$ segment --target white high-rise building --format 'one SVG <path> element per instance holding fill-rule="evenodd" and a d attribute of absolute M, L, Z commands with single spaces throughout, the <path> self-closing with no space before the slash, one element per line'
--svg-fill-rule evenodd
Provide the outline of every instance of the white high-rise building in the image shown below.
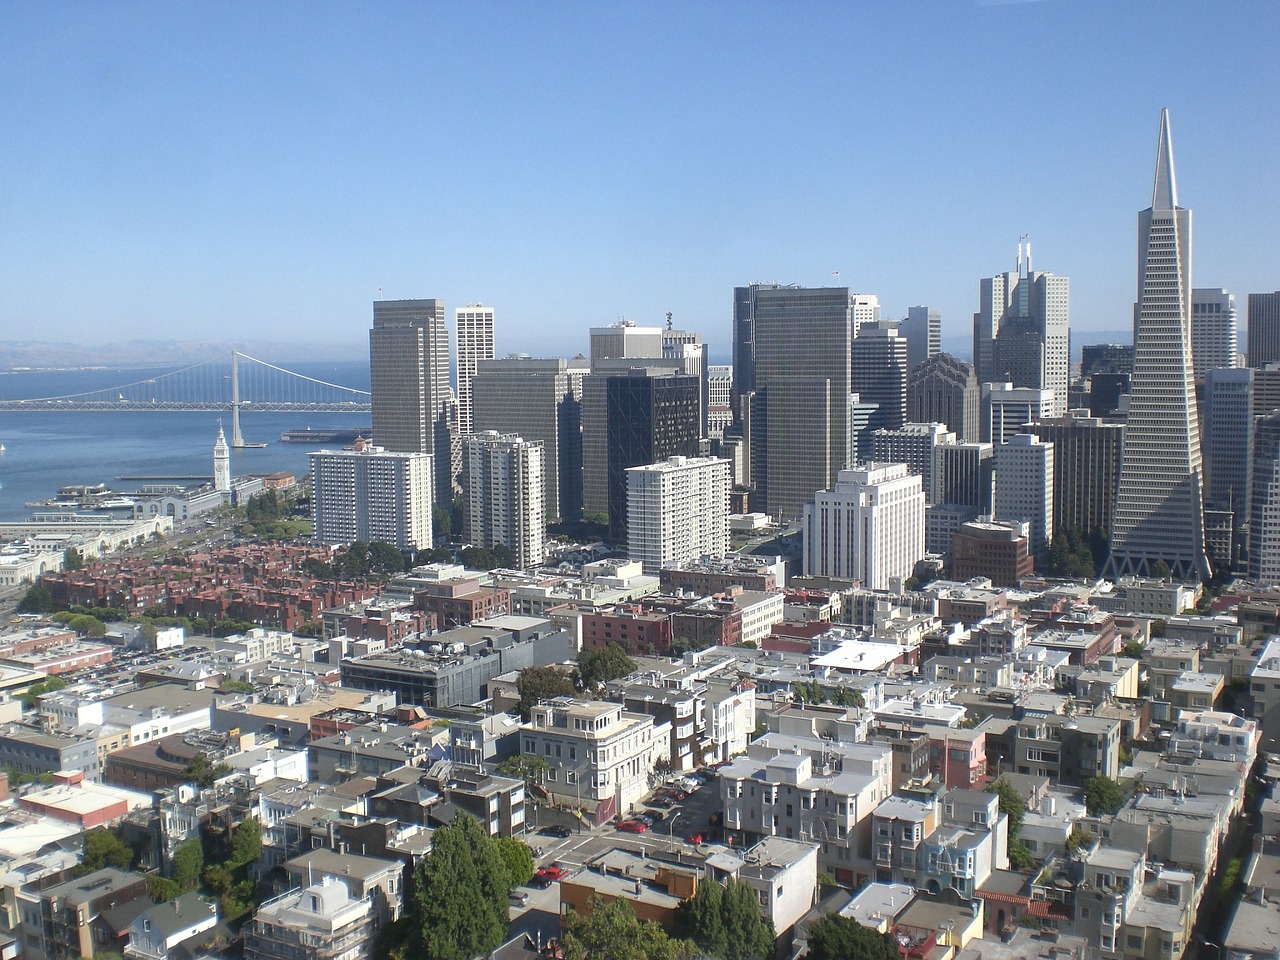
<path fill-rule="evenodd" d="M 1207 580 L 1211 574 L 1204 539 L 1201 447 L 1194 391 L 1191 346 L 1191 211 L 1178 206 L 1168 112 L 1162 111 L 1151 207 L 1139 213 L 1138 299 L 1135 305 L 1136 347 L 1116 504 L 1107 576 L 1146 575 L 1157 562 L 1167 564 L 1174 576 Z"/>
<path fill-rule="evenodd" d="M 352 448 L 338 451 L 324 450 L 309 454 L 312 487 L 313 537 L 319 542 L 336 545 L 349 544 L 355 541 L 389 543 L 403 550 L 415 551 L 432 546 L 432 456 L 424 453 L 393 452 L 358 441 Z"/>
<path fill-rule="evenodd" d="M 503 544 L 512 550 L 517 568 L 524 569 L 543 563 L 545 551 L 544 447 L 541 441 L 527 441 L 516 435 L 487 431 L 464 440 L 464 481 L 466 492 L 466 537 L 474 544 L 487 548 Z"/>
<path fill-rule="evenodd" d="M 920 476 L 911 473 L 906 464 L 870 463 L 839 471 L 834 489 L 816 493 L 814 503 L 804 505 L 802 526 L 804 574 L 859 581 L 865 589 L 888 590 L 890 578 L 909 578 L 925 551 L 925 494 Z"/>
<path fill-rule="evenodd" d="M 458 429 L 463 437 L 473 431 L 472 405 L 472 381 L 476 373 L 478 361 L 494 359 L 494 312 L 492 308 L 477 304 L 455 309 L 456 346 L 457 352 L 457 383 Z"/>
<path fill-rule="evenodd" d="M 733 367 L 729 365 L 709 365 L 708 370 L 707 434 L 709 438 L 721 438 L 725 428 L 733 422 L 734 416 L 732 403 L 733 381 Z"/>
<path fill-rule="evenodd" d="M 1048 550 L 1055 532 L 1054 493 L 1054 444 L 1044 442 L 1034 434 L 1019 433 L 1010 437 L 1006 443 L 995 448 L 995 486 L 993 513 L 995 519 L 1028 522 L 1030 526 L 1030 551 L 1034 554 L 1041 554 Z"/>
<path fill-rule="evenodd" d="M 983 383 L 982 390 L 980 431 L 982 440 L 998 446 L 1006 442 L 1013 436 L 1022 432 L 1023 426 L 1054 415 L 1052 411 L 1056 406 L 1056 397 L 1052 391 L 1016 386 L 1006 383 Z"/>
<path fill-rule="evenodd" d="M 642 563 L 646 573 L 655 573 L 664 566 L 707 558 L 723 558 L 729 551 L 729 497 L 732 481 L 729 461 L 706 457 L 691 458 L 676 456 L 661 462 L 626 469 L 628 557 Z"/>
<path fill-rule="evenodd" d="M 865 324 L 878 323 L 881 319 L 881 309 L 877 295 L 855 293 L 850 296 L 850 304 L 854 338 L 858 336 L 861 329 Z"/>
<path fill-rule="evenodd" d="M 1019 241 L 1017 270 L 980 280 L 980 309 L 974 316 L 974 356 L 978 383 L 1009 381 L 1016 386 L 1048 390 L 1054 393 L 1054 406 L 1049 415 L 1060 416 L 1066 411 L 1070 373 L 1069 336 L 1069 281 L 1067 277 L 1032 270 L 1030 242 Z"/>
<path fill-rule="evenodd" d="M 1213 288 L 1193 288 L 1192 294 L 1191 341 L 1195 378 L 1205 378 L 1210 370 L 1235 368 L 1238 364 L 1239 356 L 1236 301 L 1234 295 L 1225 289 Z"/>
<path fill-rule="evenodd" d="M 213 476 L 215 490 L 229 493 L 231 489 L 231 476 L 229 448 L 220 421 L 214 447 L 213 456 L 214 471 Z"/>
<path fill-rule="evenodd" d="M 941 333 L 940 310 L 926 306 L 913 306 L 908 309 L 908 315 L 899 325 L 900 332 L 908 341 L 908 373 L 913 373 L 918 365 L 925 360 L 941 353 Z"/>

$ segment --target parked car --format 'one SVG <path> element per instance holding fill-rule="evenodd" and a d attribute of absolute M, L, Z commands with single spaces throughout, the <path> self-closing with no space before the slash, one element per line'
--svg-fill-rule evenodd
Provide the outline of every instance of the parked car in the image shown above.
<path fill-rule="evenodd" d="M 514 907 L 523 907 L 527 905 L 529 901 L 529 894 L 520 892 L 512 892 L 509 897 L 510 905 Z"/>
<path fill-rule="evenodd" d="M 675 802 L 670 796 L 663 795 L 661 796 L 655 796 L 655 798 L 649 802 L 649 806 L 667 809 L 673 806 Z"/>
<path fill-rule="evenodd" d="M 529 886 L 539 889 L 544 889 L 549 887 L 554 880 L 550 877 L 536 873 L 529 882 Z"/>
<path fill-rule="evenodd" d="M 618 830 L 631 833 L 644 833 L 647 829 L 647 825 L 636 820 L 623 820 L 618 825 Z"/>
<path fill-rule="evenodd" d="M 653 822 L 661 822 L 666 819 L 667 815 L 663 810 L 652 810 L 645 815 Z"/>
<path fill-rule="evenodd" d="M 633 818 L 636 822 L 644 824 L 647 827 L 651 826 L 655 822 L 651 815 L 644 813 L 636 814 Z"/>
<path fill-rule="evenodd" d="M 572 836 L 572 831 L 569 827 L 562 825 L 552 825 L 542 828 L 538 831 L 539 835 L 544 836 L 563 839 Z"/>
<path fill-rule="evenodd" d="M 567 869 L 558 864 L 551 864 L 541 868 L 535 872 L 535 879 L 543 877 L 553 882 L 560 880 L 568 874 Z"/>

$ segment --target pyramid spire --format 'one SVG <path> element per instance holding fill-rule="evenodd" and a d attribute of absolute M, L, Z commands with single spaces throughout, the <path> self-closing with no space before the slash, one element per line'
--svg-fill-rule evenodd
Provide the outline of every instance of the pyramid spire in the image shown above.
<path fill-rule="evenodd" d="M 1177 208 L 1177 196 L 1168 108 L 1164 108 L 1161 114 L 1152 203 L 1152 210 L 1171 210 Z"/>

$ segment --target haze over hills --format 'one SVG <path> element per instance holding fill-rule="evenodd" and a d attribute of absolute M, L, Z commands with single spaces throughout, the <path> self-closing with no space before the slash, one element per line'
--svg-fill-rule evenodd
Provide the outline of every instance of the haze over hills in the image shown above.
<path fill-rule="evenodd" d="M 0 342 L 0 369 L 10 370 L 19 368 L 58 369 L 92 367 L 126 368 L 130 369 L 151 366 L 169 367 L 208 360 L 228 353 L 233 349 L 269 362 L 279 364 L 294 361 L 336 361 L 368 359 L 368 345 L 363 339 L 345 343 L 317 341 L 299 342 L 260 340 L 134 340 L 98 344 L 29 340 Z"/>

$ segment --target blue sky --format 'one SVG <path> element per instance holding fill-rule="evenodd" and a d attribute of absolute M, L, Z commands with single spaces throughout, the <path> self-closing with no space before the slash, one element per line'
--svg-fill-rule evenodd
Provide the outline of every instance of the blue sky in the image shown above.
<path fill-rule="evenodd" d="M 1012 268 L 1019 234 L 1031 234 L 1037 268 L 1070 275 L 1073 329 L 1125 329 L 1135 289 L 1136 211 L 1149 202 L 1160 107 L 1170 107 L 1181 202 L 1195 211 L 1194 283 L 1233 289 L 1243 310 L 1246 293 L 1280 288 L 1280 56 L 1280 4 L 1148 2 L 894 3 L 16 3 L 0 0 L 0 321 L 10 339 L 250 338 L 363 344 L 375 297 L 443 297 L 450 308 L 479 301 L 496 307 L 498 352 L 569 353 L 586 348 L 586 328 L 623 318 L 703 330 L 717 355 L 727 354 L 732 286 L 755 280 L 844 285 L 878 295 L 888 317 L 924 302 L 942 310 L 945 337 L 969 333 L 980 277 Z"/>

